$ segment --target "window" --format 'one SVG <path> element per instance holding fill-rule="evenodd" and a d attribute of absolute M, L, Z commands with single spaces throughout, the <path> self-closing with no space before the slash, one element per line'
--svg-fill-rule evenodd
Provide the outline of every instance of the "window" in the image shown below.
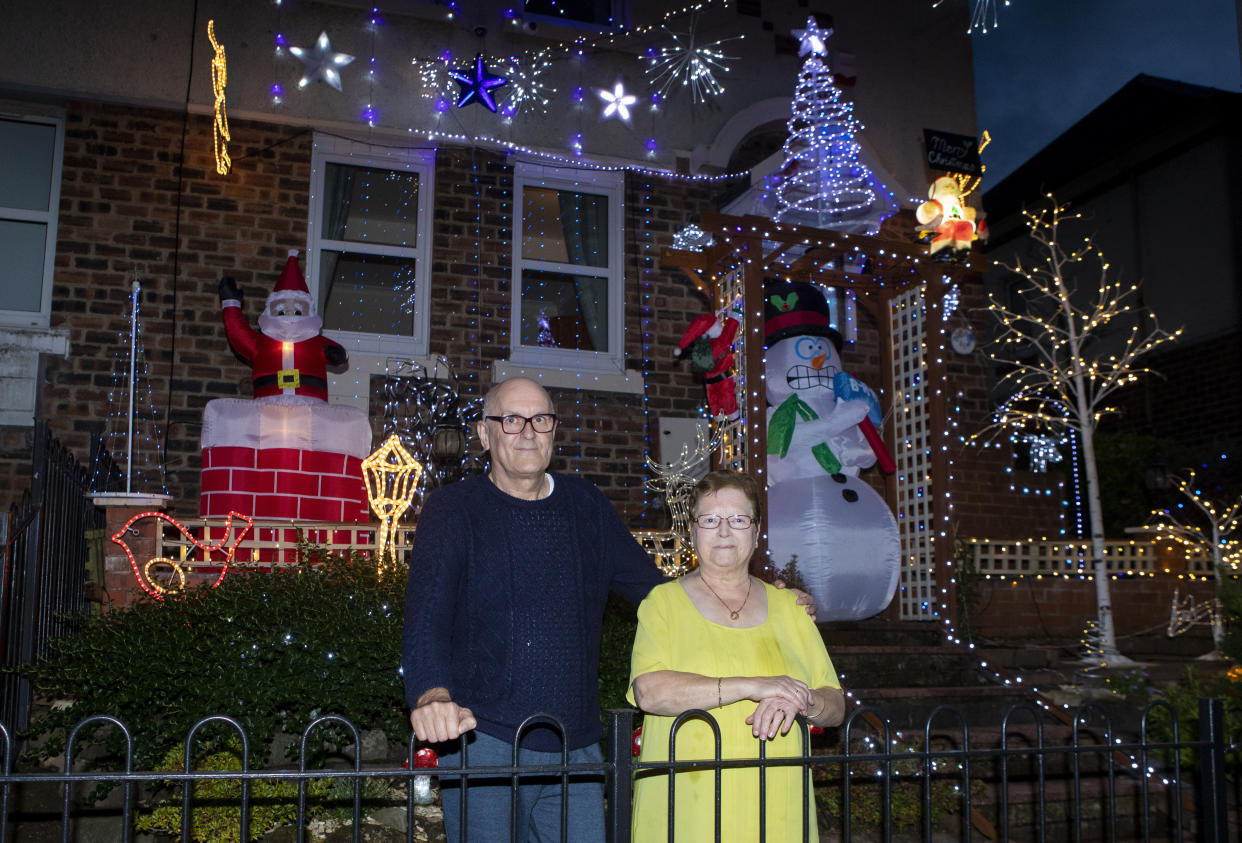
<path fill-rule="evenodd" d="M 528 21 L 541 19 L 558 24 L 585 26 L 591 28 L 610 29 L 616 27 L 622 19 L 621 0 L 526 0 L 523 4 L 523 18 Z"/>
<path fill-rule="evenodd" d="M 64 136 L 64 122 L 62 117 L 6 113 L 0 106 L 0 255 L 5 256 L 0 268 L 0 287 L 6 292 L 0 308 L 0 324 L 33 327 L 46 327 L 49 323 Z"/>
<path fill-rule="evenodd" d="M 324 322 L 325 332 L 348 349 L 354 370 L 369 368 L 367 360 L 386 356 L 415 357 L 426 355 L 428 338 L 428 284 L 430 276 L 430 228 L 433 158 L 431 151 L 387 149 L 331 138 L 317 138 L 312 160 L 312 190 L 307 281 Z"/>
<path fill-rule="evenodd" d="M 515 168 L 515 217 L 513 286 L 517 299 L 512 322 L 512 363 L 595 372 L 624 373 L 623 323 L 624 317 L 623 285 L 624 245 L 621 174 L 553 168 L 519 163 Z"/>

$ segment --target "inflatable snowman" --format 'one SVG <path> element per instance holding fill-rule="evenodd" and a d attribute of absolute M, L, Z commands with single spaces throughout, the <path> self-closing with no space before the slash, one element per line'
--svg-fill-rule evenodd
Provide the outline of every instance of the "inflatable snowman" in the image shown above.
<path fill-rule="evenodd" d="M 820 289 L 805 282 L 766 282 L 765 287 L 765 375 L 768 404 L 768 546 L 773 563 L 780 569 L 796 555 L 798 570 L 816 602 L 819 621 L 858 620 L 880 613 L 892 599 L 900 573 L 900 540 L 895 519 L 885 500 L 857 474 L 878 462 L 891 472 L 892 461 L 875 429 L 883 418 L 874 391 L 841 369 L 841 335 L 832 327 L 827 303 Z"/>

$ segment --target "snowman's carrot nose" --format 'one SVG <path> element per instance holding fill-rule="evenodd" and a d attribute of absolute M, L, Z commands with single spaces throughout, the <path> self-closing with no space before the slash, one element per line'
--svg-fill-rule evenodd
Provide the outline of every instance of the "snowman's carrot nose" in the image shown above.
<path fill-rule="evenodd" d="M 822 369 L 827 359 L 827 352 L 812 359 L 812 365 L 813 369 L 818 370 Z"/>

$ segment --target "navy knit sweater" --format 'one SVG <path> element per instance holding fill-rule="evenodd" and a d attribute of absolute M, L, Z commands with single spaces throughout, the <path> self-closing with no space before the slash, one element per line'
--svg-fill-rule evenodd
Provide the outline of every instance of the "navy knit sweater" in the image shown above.
<path fill-rule="evenodd" d="M 532 502 L 507 495 L 481 475 L 431 493 L 418 519 L 407 588 L 402 663 L 407 702 L 412 706 L 423 692 L 438 685 L 447 688 L 455 702 L 472 710 L 483 733 L 511 742 L 520 722 L 536 712 L 554 715 L 565 725 L 568 747 L 575 750 L 599 740 L 598 666 L 603 608 L 610 588 L 636 604 L 664 578 L 626 528 L 610 503 L 594 485 L 579 477 L 556 474 L 552 495 Z M 547 730 L 537 729 L 521 742 L 524 747 L 559 752 L 560 740 Z"/>

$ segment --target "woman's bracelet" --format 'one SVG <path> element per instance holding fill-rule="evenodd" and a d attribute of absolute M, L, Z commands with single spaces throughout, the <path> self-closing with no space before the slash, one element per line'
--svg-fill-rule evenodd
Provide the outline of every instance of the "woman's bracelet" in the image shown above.
<path fill-rule="evenodd" d="M 718 697 L 718 701 L 717 708 L 722 707 L 722 692 L 721 690 L 723 677 L 718 677 L 717 685 Z"/>

